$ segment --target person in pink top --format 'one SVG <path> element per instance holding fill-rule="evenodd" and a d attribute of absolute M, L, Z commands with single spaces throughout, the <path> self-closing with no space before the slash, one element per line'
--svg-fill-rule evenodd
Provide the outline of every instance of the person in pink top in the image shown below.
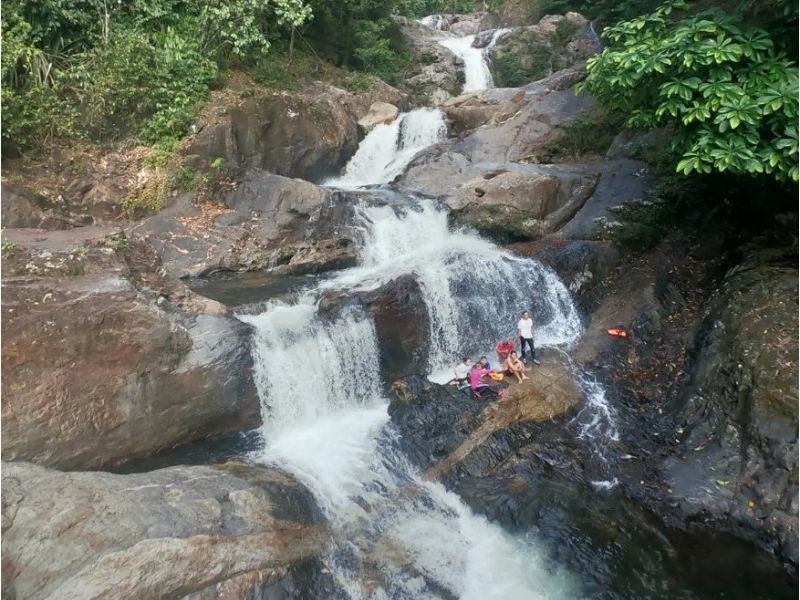
<path fill-rule="evenodd" d="M 481 367 L 480 363 L 476 363 L 470 371 L 469 376 L 471 390 L 479 397 L 483 398 L 489 396 L 500 396 L 497 390 L 488 384 L 481 381 L 482 377 L 494 371 L 493 369 L 485 369 Z"/>

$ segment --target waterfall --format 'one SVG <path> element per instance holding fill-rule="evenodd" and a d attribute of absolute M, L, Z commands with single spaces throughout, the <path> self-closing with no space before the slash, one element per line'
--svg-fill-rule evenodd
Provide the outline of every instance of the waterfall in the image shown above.
<path fill-rule="evenodd" d="M 418 280 L 431 321 L 431 368 L 455 361 L 462 348 L 482 347 L 513 327 L 519 310 L 533 306 L 540 328 L 539 343 L 567 344 L 580 334 L 580 325 L 566 289 L 551 272 L 533 260 L 516 258 L 475 235 L 448 229 L 446 212 L 429 201 L 409 200 L 392 205 L 360 207 L 358 213 L 366 233 L 360 264 L 314 285 L 292 302 L 268 302 L 259 313 L 237 315 L 254 328 L 253 347 L 255 380 L 262 403 L 263 447 L 253 458 L 289 470 L 310 488 L 332 526 L 332 542 L 325 562 L 350 598 L 440 598 L 487 599 L 572 598 L 579 595 L 573 575 L 551 568 L 535 538 L 516 538 L 471 512 L 460 499 L 437 483 L 423 481 L 399 452 L 388 418 L 388 400 L 382 396 L 377 336 L 370 315 L 356 306 L 347 306 L 334 317 L 320 315 L 317 303 L 324 292 L 372 289 L 400 275 L 410 274 Z M 365 590 L 363 583 L 375 569 L 386 574 L 377 590 Z M 411 128 L 405 135 L 412 140 L 416 134 Z"/>
<path fill-rule="evenodd" d="M 418 20 L 419 23 L 434 30 L 445 31 L 449 29 L 449 21 L 445 15 L 441 14 L 432 14 L 434 15 L 429 15 Z"/>
<path fill-rule="evenodd" d="M 438 109 L 417 109 L 400 115 L 390 124 L 379 124 L 370 131 L 361 142 L 355 154 L 347 164 L 343 176 L 326 181 L 324 185 L 345 188 L 354 188 L 390 182 L 399 175 L 414 156 L 425 147 L 443 140 L 447 132 L 443 114 Z"/>
<path fill-rule="evenodd" d="M 372 289 L 406 273 L 412 273 L 419 283 L 429 318 L 430 328 L 429 370 L 433 373 L 446 369 L 448 374 L 455 359 L 463 354 L 488 353 L 499 339 L 515 338 L 517 321 L 522 310 L 531 310 L 536 321 L 536 345 L 567 345 L 577 340 L 582 332 L 580 318 L 567 289 L 554 273 L 535 260 L 517 257 L 470 233 L 449 230 L 446 212 L 437 208 L 431 201 L 399 208 L 388 206 L 364 208 L 361 212 L 367 231 L 361 266 L 347 271 L 324 285 L 346 289 Z"/>
<path fill-rule="evenodd" d="M 241 320 L 252 325 L 255 329 L 254 360 L 255 380 L 261 394 L 267 434 L 330 415 L 353 404 L 368 405 L 380 399 L 380 383 L 378 349 L 374 328 L 370 320 L 354 312 L 348 312 L 333 323 L 325 323 L 318 317 L 316 305 L 311 296 L 304 296 L 294 305 L 278 302 L 268 305 L 265 311 L 257 315 L 238 315 Z"/>
<path fill-rule="evenodd" d="M 442 40 L 438 43 L 445 47 L 463 60 L 464 65 L 465 81 L 462 92 L 478 91 L 495 87 L 487 59 L 490 50 L 501 36 L 509 31 L 509 29 L 496 29 L 489 44 L 483 48 L 476 48 L 472 45 L 475 39 L 475 35 Z"/>

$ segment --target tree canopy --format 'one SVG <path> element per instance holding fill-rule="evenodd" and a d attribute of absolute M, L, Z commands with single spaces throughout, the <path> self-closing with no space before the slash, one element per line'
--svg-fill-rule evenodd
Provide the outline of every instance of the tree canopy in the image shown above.
<path fill-rule="evenodd" d="M 683 173 L 730 172 L 740 174 L 769 174 L 779 180 L 798 180 L 798 70 L 796 65 L 778 50 L 767 32 L 748 25 L 730 14 L 712 9 L 681 18 L 680 11 L 688 7 L 684 0 L 672 0 L 653 12 L 606 28 L 602 35 L 608 45 L 603 52 L 587 62 L 588 75 L 582 86 L 606 105 L 629 115 L 627 125 L 635 127 L 673 127 L 675 132 L 674 146 L 682 154 L 676 169 Z"/>

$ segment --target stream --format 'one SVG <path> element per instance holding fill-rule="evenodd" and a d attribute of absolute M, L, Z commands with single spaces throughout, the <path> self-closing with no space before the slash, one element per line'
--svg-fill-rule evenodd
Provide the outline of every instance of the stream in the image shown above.
<path fill-rule="evenodd" d="M 325 565 L 343 598 L 384 600 L 389 598 L 489 600 L 603 598 L 788 598 L 783 571 L 748 545 L 728 538 L 666 533 L 653 519 L 614 494 L 613 460 L 589 490 L 545 484 L 539 492 L 543 503 L 535 529 L 511 532 L 476 514 L 456 495 L 437 482 L 424 481 L 399 450 L 388 412 L 387 382 L 382 380 L 378 332 L 370 314 L 356 302 L 343 304 L 333 315 L 321 313 L 320 301 L 331 293 L 346 297 L 378 288 L 402 276 L 412 276 L 419 286 L 428 318 L 427 376 L 434 381 L 445 381 L 461 355 L 489 354 L 497 340 L 514 337 L 517 317 L 524 308 L 534 311 L 537 347 L 567 354 L 583 333 L 581 317 L 567 289 L 554 272 L 533 259 L 514 256 L 471 232 L 450 229 L 445 208 L 428 199 L 382 192 L 420 150 L 447 137 L 442 112 L 426 107 L 402 114 L 390 124 L 377 126 L 366 136 L 341 176 L 324 184 L 349 191 L 372 185 L 372 202 L 355 198 L 357 224 L 364 232 L 359 265 L 324 277 L 246 276 L 205 284 L 197 290 L 236 306 L 238 318 L 253 327 L 254 370 L 264 420 L 260 430 L 225 439 L 209 455 L 241 457 L 290 471 L 313 492 L 333 531 Z M 575 366 L 573 371 L 583 396 L 574 431 L 602 456 L 618 436 L 615 413 L 601 384 Z M 471 48 L 473 35 L 440 42 L 464 60 L 467 92 L 492 86 L 484 49 Z M 209 457 L 196 447 L 188 460 L 208 461 Z"/>

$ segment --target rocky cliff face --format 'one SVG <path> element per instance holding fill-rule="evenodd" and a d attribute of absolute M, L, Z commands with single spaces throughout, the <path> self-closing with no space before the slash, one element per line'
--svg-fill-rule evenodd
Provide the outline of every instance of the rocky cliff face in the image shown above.
<path fill-rule="evenodd" d="M 224 201 L 195 202 L 190 195 L 182 195 L 169 207 L 133 226 L 130 235 L 147 241 L 163 258 L 166 270 L 179 277 L 203 275 L 222 270 L 241 271 L 276 268 L 285 272 L 313 272 L 348 266 L 355 262 L 358 231 L 352 227 L 353 205 L 348 194 L 331 191 L 303 180 L 287 178 L 258 169 L 250 169 L 241 175 L 226 193 Z"/>
<path fill-rule="evenodd" d="M 277 470 L 238 463 L 209 467 L 174 467 L 144 474 L 122 475 L 94 472 L 63 473 L 24 463 L 3 463 L 3 597 L 27 600 L 50 598 L 76 599 L 185 597 L 198 599 L 304 597 L 304 582 L 296 577 L 299 570 L 320 555 L 325 545 L 326 531 L 313 498 L 306 489 L 289 476 Z"/>
<path fill-rule="evenodd" d="M 197 133 L 189 138 L 185 151 L 188 163 L 199 167 L 209 163 L 216 158 L 222 158 L 226 167 L 236 170 L 255 168 L 288 177 L 297 177 L 313 181 L 336 174 L 356 150 L 359 140 L 358 120 L 366 115 L 374 102 L 381 101 L 400 106 L 405 105 L 405 98 L 400 92 L 383 83 L 377 83 L 367 92 L 356 95 L 330 85 L 317 82 L 311 87 L 293 92 L 260 91 L 247 98 L 232 98 L 223 102 L 210 114 L 201 119 L 197 127 Z"/>
<path fill-rule="evenodd" d="M 6 460 L 26 460 L 66 468 L 86 468 L 102 466 L 213 433 L 239 430 L 259 423 L 259 404 L 252 380 L 247 328 L 214 302 L 198 298 L 179 283 L 159 275 L 159 260 L 148 248 L 126 240 L 119 231 L 92 227 L 46 234 L 38 230 L 9 230 L 3 237 L 8 248 L 3 252 L 3 453 Z"/>
<path fill-rule="evenodd" d="M 797 564 L 798 500 L 797 431 L 798 415 L 797 380 L 798 315 L 796 300 L 798 292 L 798 271 L 778 258 L 755 256 L 729 272 L 706 308 L 706 328 L 699 340 L 696 366 L 691 385 L 679 414 L 679 427 L 683 434 L 679 449 L 664 465 L 665 478 L 680 509 L 689 518 L 705 518 L 748 532 L 756 530 L 762 541 Z"/>
<path fill-rule="evenodd" d="M 400 17 L 396 19 L 400 26 L 400 30 L 406 41 L 412 56 L 411 63 L 400 84 L 401 88 L 408 93 L 412 104 L 420 106 L 435 106 L 458 94 L 463 84 L 463 74 L 459 59 L 437 43 L 440 40 L 446 38 L 447 34 L 426 27 L 414 20 Z"/>
<path fill-rule="evenodd" d="M 598 51 L 598 45 L 595 39 L 588 34 L 588 21 L 580 14 L 572 12 L 564 16 L 550 15 L 543 17 L 537 24 L 516 28 L 501 37 L 490 51 L 492 75 L 498 87 L 511 87 L 523 85 L 545 78 L 558 71 L 580 63 Z"/>

